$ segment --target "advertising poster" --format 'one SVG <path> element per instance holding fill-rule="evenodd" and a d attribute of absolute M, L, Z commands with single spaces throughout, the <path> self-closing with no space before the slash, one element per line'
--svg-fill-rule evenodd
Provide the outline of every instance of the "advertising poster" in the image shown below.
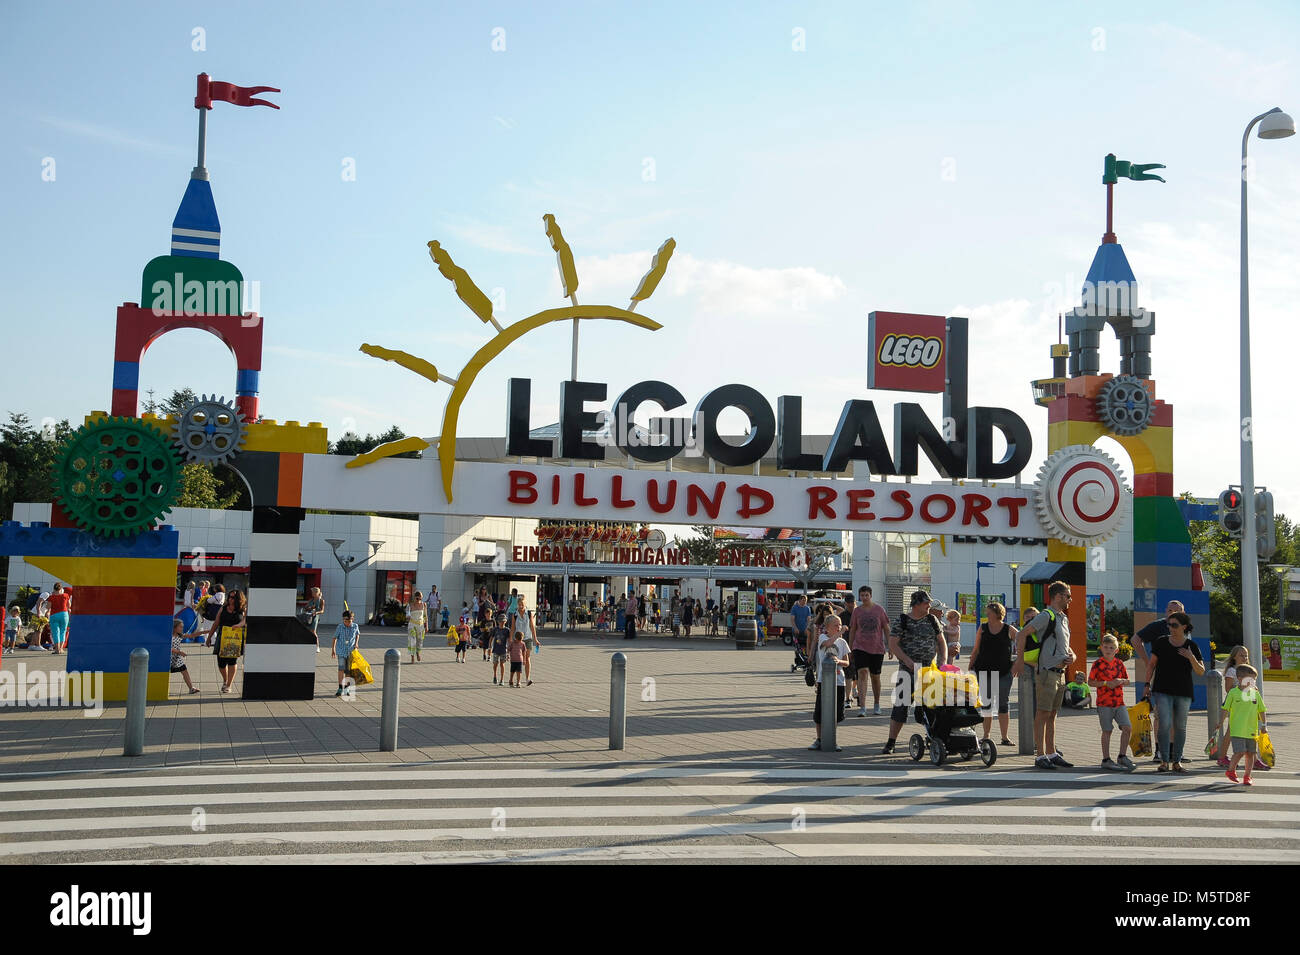
<path fill-rule="evenodd" d="M 987 608 L 990 603 L 996 602 L 1006 606 L 1006 598 L 1004 594 L 980 594 L 980 613 L 977 619 L 976 614 L 976 597 L 975 593 L 965 594 L 958 593 L 956 597 L 957 604 L 955 608 L 961 615 L 961 623 L 977 623 L 987 617 Z"/>
<path fill-rule="evenodd" d="M 1263 675 L 1266 680 L 1300 681 L 1300 635 L 1270 635 L 1266 634 L 1262 637 L 1263 653 Z"/>
<path fill-rule="evenodd" d="M 751 616 L 755 615 L 757 609 L 756 592 L 752 591 L 740 591 L 737 595 L 737 614 L 744 616 Z"/>
<path fill-rule="evenodd" d="M 1086 606 L 1087 640 L 1089 646 L 1100 644 L 1104 595 L 1090 595 L 1086 595 Z"/>

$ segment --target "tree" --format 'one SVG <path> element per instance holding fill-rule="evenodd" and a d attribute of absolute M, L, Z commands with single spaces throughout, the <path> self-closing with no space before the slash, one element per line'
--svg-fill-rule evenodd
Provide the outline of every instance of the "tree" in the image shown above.
<path fill-rule="evenodd" d="M 395 424 L 387 431 L 377 436 L 367 434 L 364 438 L 350 430 L 346 432 L 331 445 L 329 453 L 352 456 L 370 451 L 383 444 L 400 440 L 407 435 Z M 394 456 L 405 458 L 417 458 L 421 455 L 417 450 Z"/>
<path fill-rule="evenodd" d="M 38 429 L 31 426 L 29 418 L 25 414 L 11 413 L 7 424 L 0 427 L 0 514 L 5 519 L 11 519 L 15 502 L 49 502 L 53 500 L 52 473 L 57 454 L 74 429 L 67 420 Z"/>
<path fill-rule="evenodd" d="M 1229 645 L 1242 640 L 1242 578 L 1240 541 L 1223 530 L 1215 522 L 1195 521 L 1190 524 L 1193 558 L 1216 588 L 1211 595 L 1211 631 L 1220 645 Z M 1284 515 L 1278 512 L 1275 516 L 1277 549 L 1269 559 L 1269 563 L 1300 565 L 1300 530 Z M 1276 629 L 1279 621 L 1278 595 L 1281 577 L 1261 563 L 1259 579 L 1261 616 L 1264 630 Z M 1183 494 L 1184 499 L 1191 499 L 1191 494 Z"/>
<path fill-rule="evenodd" d="M 189 388 L 173 391 L 170 397 L 163 401 L 156 403 L 157 413 L 161 416 L 179 417 L 182 411 L 198 399 L 197 395 Z"/>
<path fill-rule="evenodd" d="M 176 506 L 183 507 L 218 509 L 236 508 L 241 502 L 241 497 L 247 497 L 246 489 L 237 476 L 230 474 L 226 468 L 213 469 L 199 462 L 188 462 L 182 466 L 182 480 Z M 232 487 L 232 479 L 239 487 Z M 252 506 L 244 503 L 244 509 Z"/>
<path fill-rule="evenodd" d="M 692 564 L 704 566 L 715 565 L 723 548 L 714 535 L 714 527 L 707 525 L 692 525 L 691 529 L 695 536 L 684 538 L 674 535 L 673 542 L 675 547 L 686 549 L 690 555 Z"/>

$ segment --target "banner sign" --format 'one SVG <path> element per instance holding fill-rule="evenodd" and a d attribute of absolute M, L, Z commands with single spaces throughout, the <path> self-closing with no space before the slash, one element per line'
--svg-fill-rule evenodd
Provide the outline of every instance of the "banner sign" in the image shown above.
<path fill-rule="evenodd" d="M 978 619 L 975 614 L 976 600 L 976 594 L 962 594 L 957 595 L 957 609 L 961 616 L 961 623 L 977 623 L 987 618 L 987 609 L 990 603 L 996 602 L 1006 606 L 1005 594 L 981 594 L 979 602 L 981 612 Z"/>
<path fill-rule="evenodd" d="M 431 454 L 419 460 L 397 459 L 378 461 L 362 469 L 347 469 L 345 456 L 312 454 L 304 458 L 302 499 L 316 509 L 365 511 L 367 504 L 382 499 L 393 512 L 552 519 L 556 514 L 567 514 L 584 521 L 643 520 L 661 524 L 800 527 L 823 530 L 873 530 L 936 534 L 971 533 L 1011 536 L 1040 532 L 1034 508 L 1037 491 L 1031 487 L 904 483 L 869 480 L 836 480 L 614 468 L 582 468 L 461 461 L 455 471 L 454 500 L 450 505 L 442 497 L 437 458 Z"/>
<path fill-rule="evenodd" d="M 737 595 L 737 614 L 741 616 L 755 616 L 757 608 L 757 596 L 755 591 L 739 591 Z"/>
<path fill-rule="evenodd" d="M 931 393 L 944 393 L 946 380 L 946 350 L 947 332 L 946 319 L 942 316 L 872 311 L 868 318 L 871 355 L 868 366 L 868 388 L 875 389 Z"/>

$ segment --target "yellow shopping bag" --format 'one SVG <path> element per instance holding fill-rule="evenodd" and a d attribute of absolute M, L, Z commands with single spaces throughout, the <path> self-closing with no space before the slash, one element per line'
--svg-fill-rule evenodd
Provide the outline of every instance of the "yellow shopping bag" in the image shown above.
<path fill-rule="evenodd" d="M 1143 700 L 1128 709 L 1132 730 L 1130 741 L 1130 745 L 1133 755 L 1139 757 L 1150 756 L 1153 752 L 1151 709 L 1150 704 L 1147 700 Z"/>
<path fill-rule="evenodd" d="M 1270 769 L 1274 768 L 1275 762 L 1275 752 L 1267 731 L 1262 731 L 1256 736 L 1257 750 L 1257 762 Z"/>
<path fill-rule="evenodd" d="M 218 653 L 218 657 L 230 659 L 243 655 L 245 628 L 241 626 L 237 627 L 223 626 L 220 633 Z"/>
<path fill-rule="evenodd" d="M 357 686 L 363 686 L 374 682 L 372 672 L 368 663 L 357 649 L 353 649 L 348 659 L 348 671 Z"/>

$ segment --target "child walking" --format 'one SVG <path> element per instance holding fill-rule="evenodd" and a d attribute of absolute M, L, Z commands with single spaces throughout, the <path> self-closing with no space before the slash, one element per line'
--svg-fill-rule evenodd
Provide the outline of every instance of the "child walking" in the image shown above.
<path fill-rule="evenodd" d="M 196 694 L 200 692 L 193 684 L 185 662 L 186 653 L 180 648 L 184 637 L 184 623 L 179 619 L 174 619 L 173 626 L 170 669 L 170 673 L 181 673 L 188 689 L 191 694 Z"/>
<path fill-rule="evenodd" d="M 332 643 L 331 656 L 337 659 L 338 675 L 338 689 L 335 695 L 340 698 L 343 694 L 345 681 L 348 677 L 347 661 L 353 650 L 359 649 L 359 626 L 354 623 L 351 611 L 345 610 L 341 616 L 341 622 L 337 627 Z"/>
<path fill-rule="evenodd" d="M 1125 704 L 1123 687 L 1129 679 L 1125 664 L 1117 658 L 1118 641 L 1115 636 L 1106 633 L 1100 645 L 1101 656 L 1093 665 L 1088 676 L 1087 686 L 1097 689 L 1096 702 L 1101 729 L 1102 768 L 1107 770 L 1133 772 L 1137 767 L 1127 753 L 1131 730 L 1131 724 Z M 1110 754 L 1110 742 L 1115 722 L 1121 728 L 1118 761 L 1112 761 Z"/>
<path fill-rule="evenodd" d="M 498 614 L 496 628 L 492 631 L 491 647 L 493 667 L 493 685 L 504 686 L 506 682 L 506 665 L 509 655 L 510 633 L 506 626 L 506 618 L 504 614 Z"/>
<path fill-rule="evenodd" d="M 522 677 L 525 648 L 522 631 L 516 631 L 512 640 L 509 645 L 510 671 L 510 686 L 518 689 Z"/>
<path fill-rule="evenodd" d="M 460 623 L 458 643 L 456 649 L 456 661 L 460 663 L 466 662 L 465 657 L 471 641 L 471 624 L 468 621 Z"/>
<path fill-rule="evenodd" d="M 1253 786 L 1252 775 L 1257 749 L 1256 738 L 1262 728 L 1266 728 L 1266 707 L 1256 685 L 1257 672 L 1250 664 L 1240 663 L 1235 667 L 1239 683 L 1229 691 L 1224 701 L 1220 724 L 1221 729 L 1224 720 L 1228 720 L 1233 752 L 1232 762 L 1225 775 L 1233 783 L 1239 782 L 1236 771 L 1239 762 L 1245 756 L 1245 775 L 1240 781 L 1247 786 Z"/>

